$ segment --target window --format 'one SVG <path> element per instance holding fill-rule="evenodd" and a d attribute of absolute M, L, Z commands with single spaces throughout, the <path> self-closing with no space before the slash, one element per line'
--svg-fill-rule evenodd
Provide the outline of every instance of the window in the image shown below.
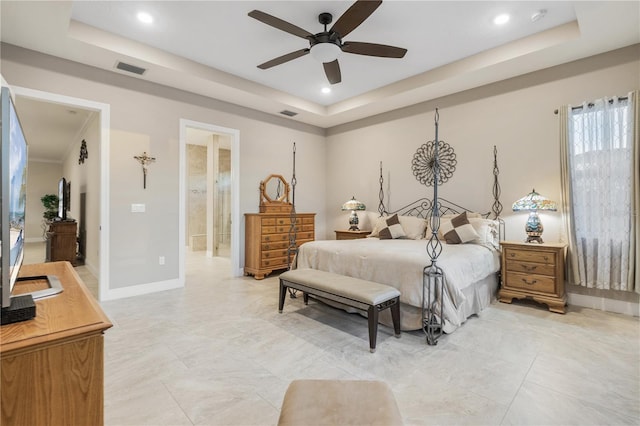
<path fill-rule="evenodd" d="M 581 285 L 603 289 L 633 290 L 633 249 L 635 242 L 633 221 L 634 161 L 634 151 L 633 108 L 629 98 L 609 100 L 605 99 L 569 111 L 568 122 L 568 150 L 569 194 L 573 233 L 572 244 L 574 267 L 577 271 Z"/>

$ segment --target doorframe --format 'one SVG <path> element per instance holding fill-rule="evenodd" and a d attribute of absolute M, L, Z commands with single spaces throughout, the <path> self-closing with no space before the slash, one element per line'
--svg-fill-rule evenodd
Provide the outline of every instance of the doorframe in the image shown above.
<path fill-rule="evenodd" d="M 100 138 L 99 142 L 100 150 L 100 204 L 99 231 L 100 241 L 99 245 L 100 259 L 98 283 L 98 299 L 102 301 L 108 299 L 109 289 L 109 234 L 110 230 L 109 205 L 109 177 L 110 125 L 110 105 L 99 102 L 18 86 L 9 86 L 16 96 L 68 106 L 81 108 L 97 112 L 100 125 Z"/>
<path fill-rule="evenodd" d="M 185 231 L 186 223 L 186 160 L 187 128 L 195 128 L 230 137 L 231 141 L 231 244 L 230 248 L 231 270 L 233 276 L 242 276 L 243 273 L 239 265 L 239 240 L 240 228 L 239 205 L 239 175 L 240 163 L 239 158 L 240 134 L 239 130 L 181 118 L 180 123 L 179 172 L 179 281 L 183 287 L 185 283 L 185 273 L 186 235 Z"/>

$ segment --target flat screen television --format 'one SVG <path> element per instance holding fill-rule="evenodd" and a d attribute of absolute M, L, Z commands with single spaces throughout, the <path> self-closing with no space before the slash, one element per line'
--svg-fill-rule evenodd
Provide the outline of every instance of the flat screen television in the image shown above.
<path fill-rule="evenodd" d="M 1 178 L 0 193 L 0 306 L 2 310 L 1 324 L 9 323 L 31 319 L 35 316 L 35 306 L 32 299 L 50 296 L 63 291 L 60 282 L 55 276 L 43 276 L 18 278 L 18 273 L 24 259 L 25 220 L 28 154 L 28 147 L 9 89 L 3 86 L 0 93 L 0 174 Z M 18 296 L 12 296 L 15 283 L 23 279 L 46 279 L 50 287 Z"/>
<path fill-rule="evenodd" d="M 59 180 L 58 187 L 58 211 L 57 215 L 59 220 L 67 220 L 67 212 L 69 209 L 69 196 L 68 185 L 64 177 Z"/>
<path fill-rule="evenodd" d="M 2 178 L 0 231 L 1 235 L 0 249 L 1 279 L 1 307 L 5 308 L 10 306 L 10 296 L 17 278 L 18 272 L 24 257 L 24 234 L 26 198 L 27 164 L 27 144 L 8 88 L 3 87 L 1 93 L 1 150 L 0 173 Z"/>

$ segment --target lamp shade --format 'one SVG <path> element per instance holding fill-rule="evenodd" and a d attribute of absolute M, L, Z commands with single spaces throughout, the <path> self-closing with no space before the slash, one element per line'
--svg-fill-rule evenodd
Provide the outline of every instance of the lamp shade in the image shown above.
<path fill-rule="evenodd" d="M 533 211 L 542 210 L 557 211 L 557 203 L 537 193 L 534 188 L 531 193 L 530 193 L 513 203 L 512 208 L 513 211 Z"/>
<path fill-rule="evenodd" d="M 356 200 L 354 196 L 352 199 L 346 202 L 342 205 L 342 210 L 344 211 L 351 210 L 349 211 L 361 210 L 365 210 L 366 206 L 362 203 Z"/>

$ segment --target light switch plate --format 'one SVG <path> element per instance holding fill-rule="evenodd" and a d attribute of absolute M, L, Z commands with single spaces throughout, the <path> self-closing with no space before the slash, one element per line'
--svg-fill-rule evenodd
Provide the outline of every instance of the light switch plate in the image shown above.
<path fill-rule="evenodd" d="M 131 212 L 134 213 L 141 213 L 145 212 L 146 208 L 145 204 L 131 204 Z"/>

